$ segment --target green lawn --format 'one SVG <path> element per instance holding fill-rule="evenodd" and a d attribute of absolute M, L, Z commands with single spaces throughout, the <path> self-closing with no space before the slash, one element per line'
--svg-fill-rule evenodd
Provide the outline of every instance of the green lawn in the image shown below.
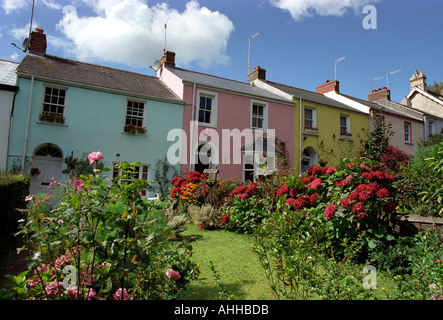
<path fill-rule="evenodd" d="M 202 300 L 200 299 L 213 300 L 219 299 L 220 282 L 228 295 L 233 299 L 257 300 L 274 299 L 264 272 L 256 256 L 251 250 L 252 244 L 251 236 L 243 234 L 239 234 L 223 230 L 201 230 L 193 224 L 189 224 L 187 230 L 181 234 L 186 237 L 192 236 L 197 239 L 192 243 L 193 247 L 193 260 L 200 265 L 201 274 L 198 281 L 194 282 L 187 291 L 185 299 Z M 210 261 L 212 261 L 216 274 L 211 270 L 211 265 Z M 221 281 L 217 282 L 216 275 L 217 275 Z"/>

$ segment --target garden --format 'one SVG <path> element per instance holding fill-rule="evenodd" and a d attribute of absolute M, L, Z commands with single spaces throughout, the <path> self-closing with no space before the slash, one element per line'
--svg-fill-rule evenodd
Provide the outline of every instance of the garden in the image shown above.
<path fill-rule="evenodd" d="M 443 300 L 443 230 L 435 225 L 406 236 L 398 232 L 398 216 L 408 214 L 443 217 L 443 140 L 437 136 L 420 146 L 414 158 L 410 159 L 385 141 L 378 141 L 376 131 L 362 143 L 364 149 L 359 157 L 341 160 L 333 164 L 321 161 L 299 176 L 278 171 L 255 182 L 240 183 L 235 180 L 219 179 L 194 171 L 171 178 L 169 192 L 154 200 L 146 198 L 145 193 L 153 183 L 134 178 L 138 163 L 119 162 L 116 167 L 122 174 L 112 180 L 105 173 L 113 169 L 104 167 L 100 151 L 88 155 L 90 169 L 88 173 L 71 175 L 72 179 L 62 183 L 54 181 L 55 191 L 50 195 L 26 196 L 26 206 L 18 209 L 20 226 L 16 235 L 24 244 L 17 250 L 27 255 L 26 271 L 7 275 L 8 283 L 0 292 L 0 299 L 35 300 L 115 300 L 226 299 L 331 300 L 402 299 Z"/>

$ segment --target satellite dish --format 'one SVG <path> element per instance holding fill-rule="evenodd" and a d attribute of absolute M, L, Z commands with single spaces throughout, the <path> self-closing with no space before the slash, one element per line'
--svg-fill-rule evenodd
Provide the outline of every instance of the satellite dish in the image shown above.
<path fill-rule="evenodd" d="M 161 66 L 161 62 L 158 60 L 155 61 L 153 66 L 151 66 L 149 67 L 155 71 L 159 71 L 158 70 Z"/>
<path fill-rule="evenodd" d="M 26 52 L 28 48 L 29 44 L 29 38 L 25 38 L 22 45 L 20 49 L 24 52 Z"/>

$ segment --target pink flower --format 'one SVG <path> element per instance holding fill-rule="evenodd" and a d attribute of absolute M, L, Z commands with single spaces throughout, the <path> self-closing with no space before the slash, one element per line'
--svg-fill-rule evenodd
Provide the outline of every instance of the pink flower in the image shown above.
<path fill-rule="evenodd" d="M 103 159 L 102 155 L 100 151 L 96 152 L 91 152 L 88 156 L 89 162 L 90 164 L 97 163 L 101 159 Z"/>
<path fill-rule="evenodd" d="M 171 278 L 176 281 L 182 276 L 179 274 L 180 273 L 171 269 L 168 269 L 166 272 L 166 276 L 168 279 L 172 279 Z"/>
<path fill-rule="evenodd" d="M 127 293 L 126 289 L 123 289 L 123 291 L 120 287 L 113 295 L 114 300 L 128 300 L 130 299 L 130 295 Z M 123 293 L 123 297 L 122 295 Z"/>
<path fill-rule="evenodd" d="M 320 178 L 316 178 L 316 179 L 311 182 L 311 183 L 306 186 L 309 187 L 312 189 L 316 189 L 320 186 L 322 182 Z"/>

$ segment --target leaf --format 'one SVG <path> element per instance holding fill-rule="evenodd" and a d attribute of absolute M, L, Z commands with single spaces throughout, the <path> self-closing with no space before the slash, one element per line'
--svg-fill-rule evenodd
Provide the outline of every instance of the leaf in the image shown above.
<path fill-rule="evenodd" d="M 371 240 L 370 240 L 368 244 L 369 248 L 373 249 L 377 246 L 377 242 L 373 239 Z"/>

